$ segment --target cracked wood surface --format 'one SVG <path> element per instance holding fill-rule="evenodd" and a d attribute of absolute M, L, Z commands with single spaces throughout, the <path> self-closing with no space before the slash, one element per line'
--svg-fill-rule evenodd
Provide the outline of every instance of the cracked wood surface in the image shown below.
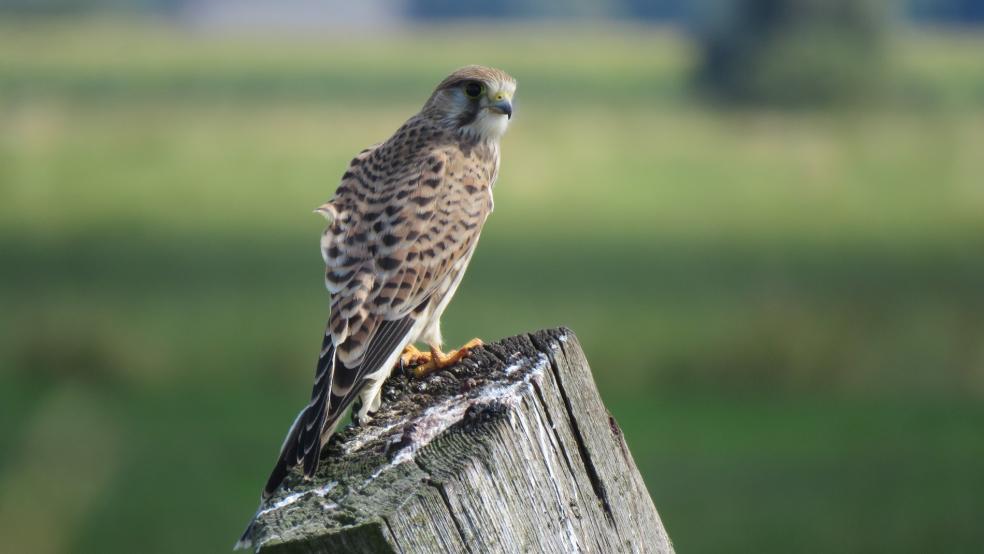
<path fill-rule="evenodd" d="M 619 429 L 600 399 L 581 347 L 571 330 L 557 328 L 509 338 L 477 349 L 460 364 L 417 381 L 396 374 L 385 384 L 383 405 L 371 420 L 338 433 L 325 449 L 318 475 L 310 482 L 292 474 L 278 493 L 261 506 L 240 545 L 265 553 L 354 552 L 428 553 L 433 552 L 673 552 L 671 543 Z"/>

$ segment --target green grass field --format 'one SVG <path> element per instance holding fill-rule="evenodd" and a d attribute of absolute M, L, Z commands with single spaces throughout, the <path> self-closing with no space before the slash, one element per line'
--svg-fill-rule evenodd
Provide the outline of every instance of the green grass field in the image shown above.
<path fill-rule="evenodd" d="M 310 211 L 328 199 L 348 159 L 363 146 L 382 140 L 419 107 L 440 77 L 466 62 L 499 65 L 519 78 L 515 122 L 506 138 L 495 213 L 444 325 L 449 342 L 506 336 L 540 327 L 569 325 L 582 340 L 609 408 L 619 420 L 671 536 L 681 552 L 974 552 L 984 540 L 984 471 L 984 79 L 984 35 L 905 33 L 896 38 L 893 97 L 880 106 L 844 112 L 728 111 L 700 104 L 686 84 L 695 53 L 681 34 L 642 28 L 461 28 L 367 39 L 212 36 L 155 25 L 99 21 L 82 24 L 5 23 L 0 28 L 0 516 L 0 536 L 11 552 L 226 552 L 246 522 L 283 435 L 305 397 L 327 310 L 317 241 L 323 222 Z"/>

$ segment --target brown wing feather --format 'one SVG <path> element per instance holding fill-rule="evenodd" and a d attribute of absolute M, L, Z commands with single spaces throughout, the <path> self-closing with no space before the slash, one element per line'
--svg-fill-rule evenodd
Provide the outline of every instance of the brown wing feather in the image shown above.
<path fill-rule="evenodd" d="M 429 297 L 452 275 L 455 264 L 471 251 L 477 242 L 482 225 L 491 210 L 491 197 L 488 191 L 494 174 L 480 173 L 476 167 L 476 161 L 468 158 L 456 147 L 432 152 L 425 160 L 419 183 L 400 213 L 411 224 L 399 230 L 400 234 L 394 240 L 385 235 L 381 239 L 394 244 L 384 252 L 389 265 L 395 265 L 397 269 L 386 274 L 386 280 L 381 289 L 370 297 L 371 302 L 393 313 L 405 313 Z"/>

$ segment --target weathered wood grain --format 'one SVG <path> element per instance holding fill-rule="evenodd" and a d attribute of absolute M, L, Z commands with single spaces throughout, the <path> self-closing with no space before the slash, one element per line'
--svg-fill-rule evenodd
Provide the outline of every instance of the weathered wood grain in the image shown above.
<path fill-rule="evenodd" d="M 350 427 L 336 435 L 325 450 L 317 477 L 308 482 L 292 474 L 279 493 L 259 509 L 240 546 L 268 553 L 361 552 L 429 553 L 434 552 L 673 552 L 670 541 L 618 427 L 602 403 L 579 343 L 571 330 L 559 329 L 512 337 L 478 349 L 461 364 L 418 381 L 395 375 L 385 386 L 383 406 L 371 421 Z"/>

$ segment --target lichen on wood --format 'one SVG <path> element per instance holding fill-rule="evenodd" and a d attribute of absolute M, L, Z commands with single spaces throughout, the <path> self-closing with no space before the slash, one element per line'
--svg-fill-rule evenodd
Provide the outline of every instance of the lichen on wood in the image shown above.
<path fill-rule="evenodd" d="M 350 426 L 336 435 L 325 449 L 317 476 L 308 481 L 293 473 L 277 493 L 259 508 L 240 546 L 266 553 L 348 552 L 672 552 L 672 546 L 617 425 L 602 404 L 583 353 L 572 331 L 558 328 L 509 338 L 477 349 L 461 363 L 420 380 L 394 374 L 384 386 L 382 407 L 371 420 Z"/>

